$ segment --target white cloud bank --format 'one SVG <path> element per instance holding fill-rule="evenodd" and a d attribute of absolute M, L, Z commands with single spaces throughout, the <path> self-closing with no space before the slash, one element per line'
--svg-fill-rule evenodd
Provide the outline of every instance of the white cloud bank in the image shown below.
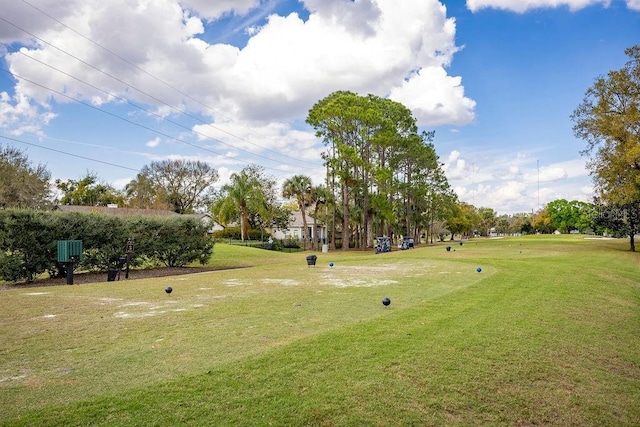
<path fill-rule="evenodd" d="M 150 105 L 166 114 L 166 103 L 204 114 L 217 123 L 222 111 L 225 118 L 254 125 L 304 119 L 310 106 L 337 89 L 388 96 L 410 107 L 422 126 L 463 125 L 474 120 L 475 102 L 464 95 L 461 77 L 448 75 L 447 68 L 458 49 L 455 44 L 455 19 L 447 17 L 445 7 L 437 0 L 362 0 L 354 2 L 339 0 L 306 0 L 302 2 L 310 13 L 306 21 L 293 12 L 285 17 L 272 13 L 262 27 L 254 29 L 245 47 L 219 43 L 209 44 L 204 37 L 205 24 L 230 14 L 241 15 L 265 6 L 256 0 L 230 1 L 178 0 L 111 0 L 107 2 L 100 0 L 46 0 L 38 7 L 66 25 L 61 25 L 22 2 L 13 2 L 2 16 L 17 26 L 2 25 L 0 41 L 28 43 L 21 51 L 5 55 L 10 69 L 17 77 L 14 99 L 26 99 L 45 110 L 49 110 L 51 100 L 66 103 L 69 99 L 52 93 L 48 88 L 99 105 L 116 101 L 119 97 Z M 70 77 L 75 76 L 110 93 L 105 94 Z M 6 109 L 11 100 L 2 99 Z M 33 85 L 26 80 L 37 81 L 41 86 Z"/>
<path fill-rule="evenodd" d="M 519 13 L 523 13 L 533 9 L 544 8 L 568 7 L 572 11 L 576 11 L 594 5 L 601 5 L 608 8 L 612 0 L 467 0 L 467 7 L 470 11 L 475 12 L 485 8 L 490 8 L 507 10 Z M 626 0 L 627 8 L 640 11 L 640 0 Z"/>
<path fill-rule="evenodd" d="M 529 153 L 518 153 L 514 156 L 508 153 L 492 152 L 463 153 L 454 149 L 443 159 L 445 174 L 460 200 L 478 207 L 491 207 L 501 214 L 536 211 L 551 201 L 558 199 L 577 200 L 591 202 L 593 197 L 593 187 L 589 185 L 591 181 L 585 166 L 586 159 L 562 161 L 546 165 L 539 165 L 537 160 Z"/>

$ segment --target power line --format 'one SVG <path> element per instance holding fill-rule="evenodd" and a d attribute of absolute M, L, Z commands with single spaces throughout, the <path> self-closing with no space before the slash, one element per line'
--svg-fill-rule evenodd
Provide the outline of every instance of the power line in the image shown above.
<path fill-rule="evenodd" d="M 295 161 L 299 163 L 314 164 L 258 145 L 248 140 L 209 123 L 195 116 L 180 108 L 174 106 L 145 92 L 130 84 L 94 66 L 66 51 L 50 43 L 9 21 L 1 17 L 0 19 L 31 36 L 105 75 L 164 105 L 176 112 L 183 114 L 205 125 L 235 138 L 264 150 Z M 214 113 L 219 114 L 231 120 L 231 118 L 204 104 L 179 89 L 124 58 L 115 52 L 105 47 L 65 24 L 59 20 L 25 0 L 21 0 L 26 4 L 63 26 L 84 39 L 97 46 L 134 68 L 153 78 L 155 80 L 170 88 Z M 230 146 L 235 149 L 246 151 L 230 144 L 225 143 L 207 135 L 202 135 L 206 137 Z M 255 133 L 256 131 L 238 123 L 241 126 Z M 279 161 L 267 158 L 268 160 L 277 162 Z M 288 164 L 280 161 L 280 163 L 287 165 Z M 267 157 L 257 155 L 260 157 L 266 158 Z M 289 166 L 296 166 L 289 164 Z"/>
<path fill-rule="evenodd" d="M 211 137 L 203 133 L 194 130 L 180 123 L 167 118 L 157 113 L 136 104 L 123 97 L 104 90 L 96 86 L 42 61 L 26 54 L 21 51 L 19 53 L 24 56 L 56 71 L 88 86 L 106 95 L 122 101 L 138 109 L 156 117 L 164 121 L 168 122 L 188 131 L 193 132 L 206 138 L 208 138 L 235 149 L 260 158 L 270 161 L 278 162 L 278 161 L 232 145 Z M 285 165 L 288 163 L 279 162 Z M 6 47 L 6 44 L 0 42 L 0 44 L 4 44 Z"/>
<path fill-rule="evenodd" d="M 133 171 L 138 173 L 140 170 L 113 163 L 91 158 L 59 150 L 53 148 L 40 145 L 28 142 L 15 138 L 8 137 L 4 135 L 0 135 L 0 139 L 1 138 L 12 141 L 39 148 L 78 158 L 95 162 L 119 168 L 128 170 Z"/>
<path fill-rule="evenodd" d="M 88 37 L 71 27 L 44 11 L 40 9 L 26 0 L 21 1 L 39 12 L 86 40 L 95 45 L 129 65 L 153 78 L 157 81 L 181 94 L 191 100 L 206 108 L 212 112 L 220 115 L 231 120 L 232 118 L 213 108 L 204 104 L 172 85 L 159 78 L 158 77 L 135 64 L 113 51 Z M 257 133 L 255 130 L 245 127 L 246 129 Z"/>
<path fill-rule="evenodd" d="M 130 120 L 111 112 L 105 110 L 73 97 L 69 95 L 38 83 L 17 74 L 13 73 L 6 69 L 0 67 L 0 71 L 6 72 L 25 81 L 83 105 L 111 116 L 143 129 L 153 132 L 166 138 L 174 140 L 205 151 L 210 152 L 219 156 L 224 157 L 237 162 L 252 164 L 252 162 L 245 160 L 231 157 L 207 148 L 196 145 L 183 139 L 177 138 L 152 128 Z M 270 169 L 280 171 L 279 169 L 263 166 L 267 169 Z"/>

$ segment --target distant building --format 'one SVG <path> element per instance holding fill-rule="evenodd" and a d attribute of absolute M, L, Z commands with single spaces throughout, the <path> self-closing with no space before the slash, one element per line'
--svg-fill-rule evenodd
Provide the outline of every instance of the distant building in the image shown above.
<path fill-rule="evenodd" d="M 299 211 L 294 211 L 288 229 L 284 230 L 272 230 L 273 237 L 280 240 L 289 238 L 291 239 L 298 240 L 302 239 L 304 226 L 302 218 L 302 213 Z M 307 214 L 306 219 L 308 230 L 309 231 L 305 234 L 310 237 L 312 242 L 325 242 L 327 238 L 327 228 L 326 226 Z"/>

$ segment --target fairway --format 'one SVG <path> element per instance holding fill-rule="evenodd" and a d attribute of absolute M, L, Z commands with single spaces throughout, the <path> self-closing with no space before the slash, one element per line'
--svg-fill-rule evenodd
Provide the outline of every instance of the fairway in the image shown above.
<path fill-rule="evenodd" d="M 217 244 L 211 264 L 225 270 L 161 278 L 0 291 L 0 425 L 294 425 L 583 425 L 640 425 L 640 255 L 626 251 L 627 240 L 593 240 L 578 236 L 549 235 L 449 243 L 451 251 L 440 245 L 376 255 L 372 252 L 305 252 L 288 254 Z M 317 266 L 307 266 L 304 258 L 311 253 L 318 255 Z M 387 307 L 381 303 L 386 296 L 392 301 Z"/>

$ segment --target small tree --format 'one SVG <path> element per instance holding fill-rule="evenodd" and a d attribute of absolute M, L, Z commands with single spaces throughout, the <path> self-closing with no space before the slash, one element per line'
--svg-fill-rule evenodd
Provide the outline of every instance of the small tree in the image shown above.
<path fill-rule="evenodd" d="M 152 235 L 146 237 L 150 239 L 147 249 L 152 257 L 168 267 L 183 267 L 195 261 L 204 264 L 210 259 L 214 243 L 212 238 L 208 236 L 206 226 L 195 219 L 178 218 L 159 219 L 151 222 Z"/>
<path fill-rule="evenodd" d="M 209 205 L 213 185 L 219 178 L 218 172 L 206 163 L 199 161 L 177 160 L 164 160 L 144 166 L 135 181 L 128 185 L 130 193 L 135 192 L 137 199 L 145 198 L 170 205 L 176 213 L 192 213 L 198 208 Z"/>
<path fill-rule="evenodd" d="M 30 164 L 26 155 L 21 151 L 13 147 L 4 147 L 0 146 L 0 208 L 42 208 L 50 204 L 50 174 L 44 165 L 40 164 L 34 166 Z"/>
<path fill-rule="evenodd" d="M 101 183 L 96 173 L 87 171 L 85 176 L 77 180 L 70 179 L 66 181 L 58 179 L 55 182 L 56 188 L 64 193 L 58 203 L 65 205 L 92 206 L 105 206 L 112 203 L 114 204 L 123 205 L 124 199 L 120 193 L 110 185 L 105 183 Z"/>
<path fill-rule="evenodd" d="M 223 186 L 220 193 L 212 205 L 212 212 L 221 224 L 227 224 L 235 220 L 239 220 L 242 233 L 241 237 L 243 241 L 248 238 L 249 222 L 249 217 L 252 211 L 265 211 L 267 207 L 267 203 L 262 184 L 262 168 L 255 165 L 249 165 L 237 173 L 233 173 L 230 178 L 230 183 Z"/>
<path fill-rule="evenodd" d="M 296 175 L 284 181 L 282 192 L 283 197 L 288 198 L 292 198 L 296 200 L 298 208 L 301 213 L 303 224 L 303 228 L 302 235 L 304 248 L 308 250 L 309 246 L 310 237 L 308 234 L 308 228 L 306 216 L 306 210 L 310 203 L 312 191 L 311 180 L 309 177 L 302 175 Z"/>
<path fill-rule="evenodd" d="M 611 206 L 632 206 L 640 203 L 640 45 L 624 50 L 629 59 L 622 69 L 609 72 L 606 77 L 599 77 L 592 87 L 588 89 L 582 102 L 573 113 L 571 117 L 574 123 L 573 129 L 575 136 L 587 141 L 587 147 L 581 154 L 593 156 L 587 165 L 594 180 L 595 188 L 602 201 Z M 629 233 L 630 250 L 635 251 L 634 233 Z"/>

